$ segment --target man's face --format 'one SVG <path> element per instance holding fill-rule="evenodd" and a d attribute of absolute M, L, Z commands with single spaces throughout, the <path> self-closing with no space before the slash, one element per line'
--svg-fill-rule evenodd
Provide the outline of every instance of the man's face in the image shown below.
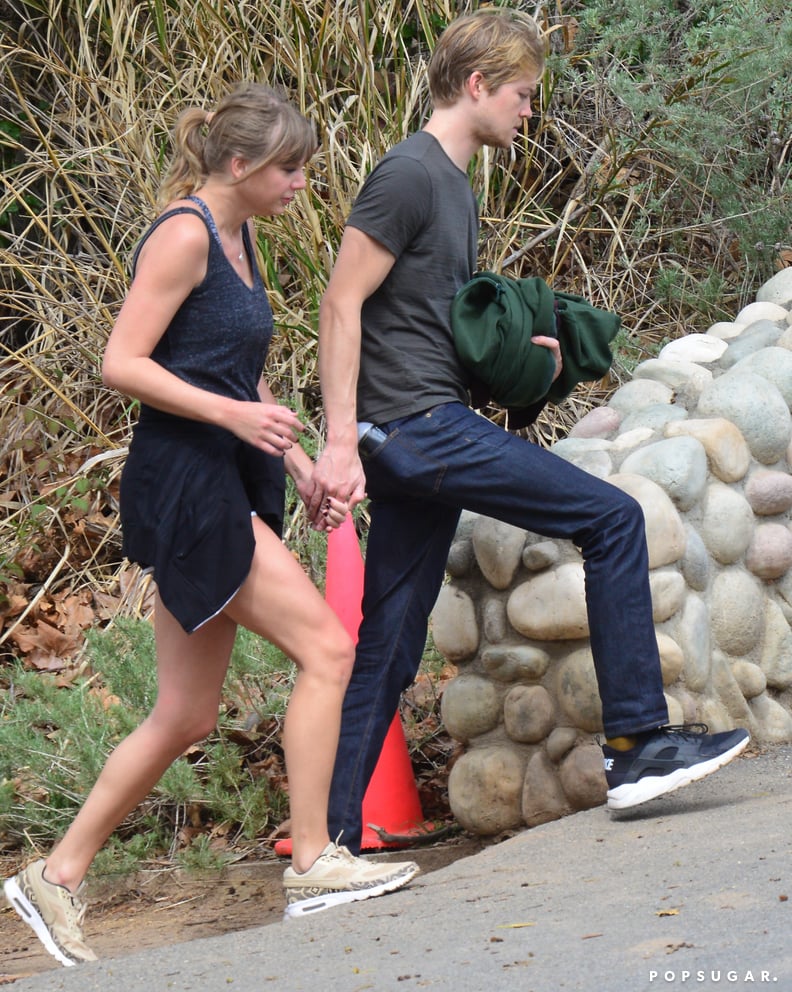
<path fill-rule="evenodd" d="M 504 148 L 509 147 L 517 135 L 521 133 L 524 122 L 532 117 L 531 101 L 535 98 L 538 87 L 538 79 L 533 75 L 525 75 L 513 81 L 505 83 L 492 92 L 486 88 L 486 80 L 482 80 L 481 94 L 477 118 L 478 136 L 482 145 Z"/>

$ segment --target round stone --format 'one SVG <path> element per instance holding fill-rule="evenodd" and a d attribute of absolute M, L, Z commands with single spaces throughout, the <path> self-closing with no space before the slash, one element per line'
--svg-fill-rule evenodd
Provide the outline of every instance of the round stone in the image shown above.
<path fill-rule="evenodd" d="M 771 302 L 788 310 L 792 304 L 792 267 L 785 267 L 768 280 L 757 292 L 757 302 Z"/>
<path fill-rule="evenodd" d="M 520 743 L 537 743 L 543 740 L 554 727 L 555 709 L 552 697 L 543 686 L 533 686 L 519 685 L 510 690 L 504 702 L 504 724 L 508 735 L 511 739 Z"/>
<path fill-rule="evenodd" d="M 564 793 L 575 810 L 582 810 L 592 808 L 606 802 L 607 785 L 604 773 L 602 751 L 594 742 L 578 745 L 564 758 L 559 767 L 559 776 Z"/>
<path fill-rule="evenodd" d="M 556 674 L 556 692 L 559 704 L 571 724 L 590 733 L 602 732 L 602 706 L 590 648 L 583 648 L 572 652 L 559 664 Z"/>
<path fill-rule="evenodd" d="M 761 516 L 768 516 L 784 513 L 792 509 L 792 475 L 784 472 L 762 469 L 758 469 L 750 475 L 745 487 L 745 495 L 754 513 Z"/>
<path fill-rule="evenodd" d="M 512 748 L 504 746 L 487 746 L 472 749 L 461 756 L 455 763 L 449 775 L 448 786 L 449 803 L 454 816 L 464 829 L 478 835 L 493 835 L 518 826 L 522 821 L 522 796 L 526 761 Z"/>
<path fill-rule="evenodd" d="M 588 621 L 585 596 L 585 581 L 582 563 L 566 563 L 547 572 L 539 573 L 517 587 L 508 599 L 507 614 L 513 627 L 524 636 L 539 640 L 566 640 L 588 636 Z"/>
<path fill-rule="evenodd" d="M 519 680 L 532 681 L 539 681 L 547 671 L 550 661 L 549 655 L 538 646 L 527 643 L 523 644 L 498 644 L 487 648 L 482 655 L 482 662 L 484 669 L 489 676 L 502 682 L 514 682 Z"/>
<path fill-rule="evenodd" d="M 763 464 L 770 465 L 778 461 L 785 453 L 792 434 L 792 421 L 788 407 L 782 395 L 774 385 L 755 373 L 743 371 L 732 371 L 718 377 L 702 392 L 698 407 L 698 415 L 705 418 L 722 417 L 732 422 L 740 431 L 754 457 Z"/>
<path fill-rule="evenodd" d="M 476 653 L 480 639 L 474 603 L 468 594 L 452 584 L 442 586 L 432 614 L 432 628 L 434 641 L 437 648 L 448 660 L 456 663 L 470 658 Z"/>
<path fill-rule="evenodd" d="M 746 699 L 752 699 L 764 692 L 767 686 L 767 680 L 765 674 L 759 666 L 740 658 L 732 663 L 732 672 L 741 692 Z"/>
<path fill-rule="evenodd" d="M 767 523 L 757 527 L 745 557 L 746 566 L 753 574 L 764 580 L 780 579 L 792 566 L 792 534 L 787 526 L 779 523 Z"/>
<path fill-rule="evenodd" d="M 502 694 L 492 681 L 473 674 L 464 673 L 452 680 L 446 687 L 441 698 L 441 719 L 448 733 L 456 740 L 466 742 L 493 729 L 499 722 L 502 709 Z"/>
<path fill-rule="evenodd" d="M 711 595 L 711 625 L 712 633 L 719 647 L 733 657 L 748 655 L 760 642 L 763 626 L 764 613 L 762 608 L 763 598 L 762 586 L 755 579 L 739 568 L 731 568 L 721 572 L 714 580 Z"/>
<path fill-rule="evenodd" d="M 755 524 L 755 518 L 748 503 L 740 492 L 720 483 L 715 482 L 708 487 L 703 506 L 703 516 L 700 528 L 700 534 L 710 554 L 721 564 L 730 564 L 738 561 L 746 551 L 753 537 Z"/>
<path fill-rule="evenodd" d="M 526 772 L 522 797 L 521 808 L 524 821 L 530 828 L 550 821 L 572 812 L 572 808 L 568 802 L 560 783 L 557 771 L 545 753 L 539 748 L 529 760 Z"/>

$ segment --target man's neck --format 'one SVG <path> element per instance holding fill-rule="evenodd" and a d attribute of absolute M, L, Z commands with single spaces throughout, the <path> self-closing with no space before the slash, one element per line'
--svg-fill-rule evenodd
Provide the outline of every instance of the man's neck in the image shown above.
<path fill-rule="evenodd" d="M 464 115 L 459 113 L 458 106 L 435 109 L 423 130 L 435 137 L 449 158 L 461 171 L 466 172 L 469 163 L 481 148 L 481 143 L 471 132 Z"/>

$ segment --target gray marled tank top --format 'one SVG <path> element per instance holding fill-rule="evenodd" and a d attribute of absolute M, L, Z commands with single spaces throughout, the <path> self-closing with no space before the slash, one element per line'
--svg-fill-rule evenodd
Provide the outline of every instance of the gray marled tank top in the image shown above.
<path fill-rule="evenodd" d="M 225 256 L 215 223 L 205 203 L 197 197 L 189 196 L 199 209 L 180 207 L 167 212 L 157 219 L 142 238 L 133 258 L 133 271 L 143 244 L 157 227 L 175 214 L 194 213 L 202 218 L 210 233 L 207 271 L 204 279 L 184 301 L 152 353 L 152 359 L 187 382 L 212 392 L 243 400 L 259 400 L 257 389 L 273 332 L 273 317 L 264 286 L 254 258 L 247 225 L 242 230 L 244 249 L 252 263 L 253 287 L 249 288 L 238 275 Z M 141 420 L 153 416 L 157 420 L 162 414 L 142 405 Z"/>

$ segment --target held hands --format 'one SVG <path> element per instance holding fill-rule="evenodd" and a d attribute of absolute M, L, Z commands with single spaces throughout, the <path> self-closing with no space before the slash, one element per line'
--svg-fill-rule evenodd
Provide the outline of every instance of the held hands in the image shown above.
<path fill-rule="evenodd" d="M 317 496 L 318 510 L 312 510 L 311 505 L 317 491 L 313 477 L 310 462 L 306 455 L 307 473 L 288 468 L 298 493 L 307 510 L 310 525 L 313 530 L 328 532 L 341 526 L 349 511 L 349 505 L 343 500 L 328 496 L 321 500 L 321 492 Z"/>
<path fill-rule="evenodd" d="M 328 443 L 316 462 L 312 477 L 314 491 L 307 505 L 309 518 L 316 529 L 327 529 L 322 526 L 322 521 L 326 521 L 325 513 L 332 514 L 334 506 L 338 503 L 351 510 L 366 497 L 365 486 L 365 477 L 355 444 Z"/>
<path fill-rule="evenodd" d="M 314 530 L 328 532 L 337 528 L 343 523 L 349 511 L 349 508 L 347 503 L 333 497 L 328 496 L 321 503 L 319 512 L 315 520 L 313 519 L 311 525 Z"/>

